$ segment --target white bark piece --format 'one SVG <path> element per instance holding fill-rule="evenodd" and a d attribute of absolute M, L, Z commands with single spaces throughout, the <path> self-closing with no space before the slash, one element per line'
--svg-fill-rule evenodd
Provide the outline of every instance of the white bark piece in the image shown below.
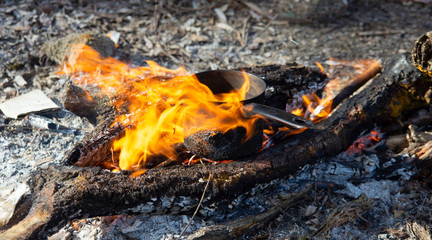
<path fill-rule="evenodd" d="M 23 183 L 19 183 L 21 184 L 12 185 L 8 185 L 1 188 L 0 189 L 0 227 L 8 223 L 8 222 L 12 216 L 16 205 L 22 196 L 29 191 L 27 184 Z"/>
<path fill-rule="evenodd" d="M 26 85 L 27 83 L 25 79 L 20 75 L 16 75 L 14 79 L 14 80 L 17 85 L 22 87 Z"/>
<path fill-rule="evenodd" d="M 6 117 L 11 118 L 18 118 L 19 116 L 31 113 L 60 109 L 61 108 L 57 105 L 40 90 L 38 89 L 30 92 L 8 100 L 0 104 L 0 109 Z"/>

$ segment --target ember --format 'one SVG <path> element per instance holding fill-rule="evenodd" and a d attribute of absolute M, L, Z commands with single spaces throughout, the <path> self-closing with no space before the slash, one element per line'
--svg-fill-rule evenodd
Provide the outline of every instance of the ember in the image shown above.
<path fill-rule="evenodd" d="M 367 134 L 365 135 L 356 140 L 346 151 L 347 154 L 357 154 L 366 149 L 372 147 L 381 141 L 383 137 L 383 133 L 380 132 L 380 130 L 374 130 Z"/>

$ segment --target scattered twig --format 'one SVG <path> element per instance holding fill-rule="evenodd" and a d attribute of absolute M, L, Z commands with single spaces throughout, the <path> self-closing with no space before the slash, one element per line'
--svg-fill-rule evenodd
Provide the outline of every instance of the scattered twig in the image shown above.
<path fill-rule="evenodd" d="M 246 46 L 248 35 L 247 27 L 250 16 L 249 14 L 243 21 L 243 26 L 241 31 L 237 31 L 237 37 L 241 46 L 242 47 Z"/>
<path fill-rule="evenodd" d="M 211 180 L 213 176 L 211 172 L 209 172 L 209 177 L 205 186 L 203 193 L 199 202 L 195 210 L 195 211 L 190 219 L 190 220 L 183 230 L 182 231 L 179 236 L 179 238 L 183 235 L 188 228 L 192 222 L 198 211 L 201 205 L 203 200 L 208 187 Z M 203 163 L 204 167 L 206 166 Z"/>
<path fill-rule="evenodd" d="M 29 145 L 33 144 L 33 143 L 38 136 L 39 138 L 39 135 L 41 131 L 41 129 L 38 129 L 37 133 L 35 135 L 32 139 L 28 144 Z M 32 148 L 28 148 L 24 153 L 24 155 L 30 158 L 30 157 L 29 157 L 27 152 L 30 151 L 32 151 L 31 154 L 31 159 L 35 160 L 34 159 L 34 152 L 33 154 Z"/>
<path fill-rule="evenodd" d="M 277 20 L 282 21 L 284 21 L 294 23 L 310 23 L 311 21 L 307 19 L 296 18 L 286 17 L 273 16 L 267 12 L 263 10 L 255 4 L 250 2 L 240 0 L 239 2 L 251 9 L 251 10 L 264 17 L 272 20 L 273 22 L 277 17 Z"/>
<path fill-rule="evenodd" d="M 152 21 L 153 31 L 158 37 L 158 29 L 159 21 L 161 14 L 161 10 L 163 7 L 163 0 L 157 0 L 156 3 L 154 10 L 153 23 Z"/>
<path fill-rule="evenodd" d="M 326 221 L 313 235 L 317 236 L 327 232 L 328 231 L 333 228 L 353 221 L 360 217 L 366 211 L 374 207 L 376 203 L 371 199 L 370 199 L 363 193 L 359 198 L 341 205 L 334 209 Z"/>
<path fill-rule="evenodd" d="M 352 37 L 356 37 L 357 36 L 361 37 L 370 36 L 380 36 L 396 34 L 404 34 L 407 32 L 404 30 L 387 30 L 383 31 L 374 31 L 356 32 L 351 34 Z"/>

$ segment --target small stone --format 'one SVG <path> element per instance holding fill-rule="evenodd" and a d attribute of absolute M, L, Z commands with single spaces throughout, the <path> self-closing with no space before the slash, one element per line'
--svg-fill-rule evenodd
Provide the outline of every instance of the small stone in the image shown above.
<path fill-rule="evenodd" d="M 307 207 L 305 211 L 305 214 L 303 214 L 307 217 L 312 215 L 316 212 L 317 208 L 316 206 L 311 205 L 307 206 Z"/>

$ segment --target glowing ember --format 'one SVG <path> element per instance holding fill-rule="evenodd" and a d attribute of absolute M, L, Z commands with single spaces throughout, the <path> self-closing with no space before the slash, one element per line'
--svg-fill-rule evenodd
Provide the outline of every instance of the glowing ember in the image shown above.
<path fill-rule="evenodd" d="M 241 117 L 240 107 L 250 84 L 247 80 L 240 90 L 224 94 L 214 95 L 207 86 L 200 83 L 194 75 L 190 75 L 183 67 L 173 70 L 162 67 L 151 61 L 147 61 L 148 66 L 132 66 L 113 58 L 101 58 L 97 52 L 87 45 L 79 45 L 74 48 L 74 53 L 68 60 L 60 74 L 69 74 L 76 84 L 85 85 L 95 85 L 111 98 L 115 106 L 120 110 L 128 106 L 128 114 L 121 115 L 115 120 L 131 127 L 127 129 L 124 136 L 113 144 L 113 151 L 120 151 L 117 170 L 134 169 L 143 169 L 151 159 L 172 158 L 176 155 L 175 145 L 183 142 L 184 137 L 201 130 L 216 130 L 223 133 L 233 128 L 241 126 L 247 130 L 247 137 L 252 136 L 254 123 L 258 117 L 247 119 Z M 226 102 L 217 106 L 215 102 Z M 113 161 L 113 166 L 117 164 Z"/>
<path fill-rule="evenodd" d="M 354 142 L 346 151 L 347 154 L 355 154 L 359 153 L 364 150 L 373 146 L 380 142 L 383 136 L 383 135 L 379 130 L 375 130 L 373 131 L 372 131 L 368 134 L 361 137 Z"/>

